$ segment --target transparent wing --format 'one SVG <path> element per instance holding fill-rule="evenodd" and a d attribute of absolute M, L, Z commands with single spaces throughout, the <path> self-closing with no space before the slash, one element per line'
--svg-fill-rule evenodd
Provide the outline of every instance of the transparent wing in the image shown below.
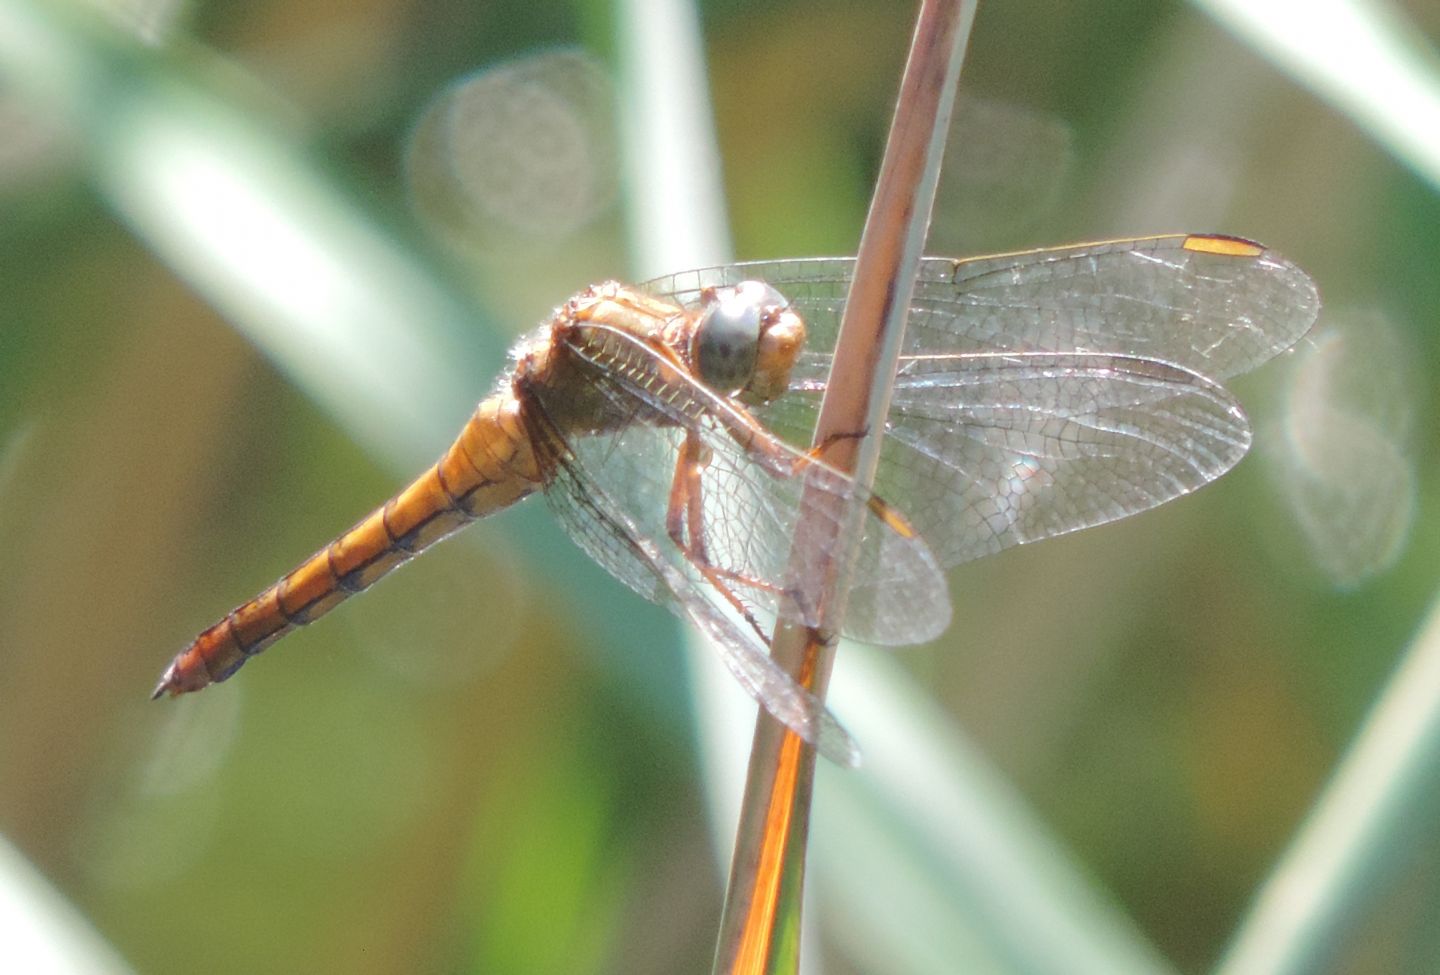
<path fill-rule="evenodd" d="M 1320 302 L 1313 281 L 1292 263 L 1256 244 L 1232 238 L 1197 235 L 1177 235 L 1087 244 L 968 259 L 924 258 L 915 286 L 903 354 L 1026 352 L 1098 352 L 1160 360 L 1220 381 L 1249 370 L 1294 344 L 1314 323 Z M 804 316 L 808 328 L 807 349 L 795 374 L 796 385 L 825 381 L 854 264 L 850 257 L 741 263 L 674 274 L 648 282 L 644 287 L 687 304 L 696 300 L 700 289 L 758 277 L 779 289 Z"/>
<path fill-rule="evenodd" d="M 1115 520 L 1196 489 L 1235 465 L 1249 445 L 1248 423 L 1232 397 L 1208 378 L 1242 373 L 1294 343 L 1309 328 L 1319 307 L 1313 284 L 1299 269 L 1257 246 L 1227 238 L 1167 237 L 1070 247 L 962 261 L 929 258 L 921 265 L 875 490 L 898 505 L 926 539 L 942 565 L 953 565 L 1008 547 Z M 754 412 L 776 434 L 803 444 L 811 436 L 853 261 L 821 259 L 747 264 L 670 276 L 648 286 L 686 301 L 694 288 L 758 276 L 784 292 L 808 323 L 807 349 L 786 396 Z"/>
<path fill-rule="evenodd" d="M 853 768 L 859 762 L 859 751 L 850 736 L 816 697 L 804 690 L 771 659 L 758 635 L 723 610 L 717 595 L 686 571 L 665 548 L 668 542 L 651 536 L 628 516 L 626 503 L 610 495 L 584 473 L 590 465 L 578 456 L 560 466 L 545 495 L 562 525 L 582 549 L 606 569 L 641 595 L 665 606 L 702 630 L 743 689 L 772 715 L 836 763 Z"/>
<path fill-rule="evenodd" d="M 1250 443 L 1248 424 L 1238 404 L 1223 388 L 1188 370 L 1151 360 L 1095 354 L 1060 356 L 1036 353 L 1012 355 L 962 355 L 908 360 L 896 385 L 891 415 L 901 419 L 888 426 L 884 465 L 877 475 L 877 490 L 916 502 L 906 512 L 944 566 L 957 564 L 1009 547 L 1112 521 L 1150 508 L 1194 490 L 1223 474 L 1243 457 Z"/>

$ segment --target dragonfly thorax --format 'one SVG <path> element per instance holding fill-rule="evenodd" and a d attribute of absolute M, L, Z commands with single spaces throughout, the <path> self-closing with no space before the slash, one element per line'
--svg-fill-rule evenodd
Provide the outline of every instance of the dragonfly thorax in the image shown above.
<path fill-rule="evenodd" d="M 696 322 L 690 339 L 689 358 L 696 375 L 715 391 L 727 395 L 744 392 L 748 400 L 769 401 L 785 391 L 793 364 L 804 339 L 804 325 L 783 296 L 772 287 L 760 281 L 746 281 L 732 287 L 712 289 L 704 297 L 705 304 Z"/>

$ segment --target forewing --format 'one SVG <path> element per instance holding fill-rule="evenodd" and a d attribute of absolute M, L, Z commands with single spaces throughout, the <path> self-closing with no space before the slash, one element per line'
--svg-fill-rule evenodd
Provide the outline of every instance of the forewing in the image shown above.
<path fill-rule="evenodd" d="M 1230 238 L 1199 235 L 1177 235 L 1075 245 L 970 259 L 924 258 L 917 276 L 903 354 L 1026 352 L 1099 352 L 1159 360 L 1219 381 L 1246 372 L 1294 344 L 1312 325 L 1320 308 L 1317 290 L 1309 277 L 1292 263 L 1257 244 Z M 694 301 L 700 289 L 755 278 L 769 282 L 787 296 L 807 323 L 807 346 L 794 378 L 799 386 L 825 381 L 854 264 L 850 257 L 738 263 L 654 279 L 644 287 L 684 302 Z"/>

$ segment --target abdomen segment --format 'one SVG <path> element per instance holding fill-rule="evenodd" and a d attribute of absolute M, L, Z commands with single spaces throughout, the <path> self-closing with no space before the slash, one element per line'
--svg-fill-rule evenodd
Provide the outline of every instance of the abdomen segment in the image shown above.
<path fill-rule="evenodd" d="M 172 661 L 152 696 L 186 693 L 226 679 L 248 660 L 295 628 L 307 624 L 469 522 L 514 503 L 538 488 L 541 477 L 514 397 L 499 394 L 483 402 L 443 457 L 405 489 L 257 596 L 239 606 L 203 632 Z"/>

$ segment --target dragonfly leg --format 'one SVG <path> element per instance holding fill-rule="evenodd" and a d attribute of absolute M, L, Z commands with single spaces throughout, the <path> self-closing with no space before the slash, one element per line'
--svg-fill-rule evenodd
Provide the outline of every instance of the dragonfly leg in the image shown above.
<path fill-rule="evenodd" d="M 702 478 L 705 465 L 705 448 L 697 434 L 690 430 L 679 452 L 666 515 L 667 534 L 685 558 L 706 581 L 739 613 L 762 640 L 768 643 L 768 636 L 748 604 L 735 590 L 736 585 L 758 590 L 777 593 L 782 591 L 772 583 L 715 565 L 709 556 L 703 517 L 703 487 Z"/>
<path fill-rule="evenodd" d="M 703 529 L 703 496 L 701 492 L 701 478 L 706 462 L 703 445 L 693 432 L 687 432 L 684 442 L 678 453 L 666 517 L 667 534 L 693 563 L 710 565 Z"/>
<path fill-rule="evenodd" d="M 864 430 L 831 433 L 819 444 L 812 447 L 804 455 L 807 459 L 816 460 L 824 460 L 827 452 L 838 443 L 848 441 L 858 441 L 867 435 L 869 431 L 868 427 Z"/>
<path fill-rule="evenodd" d="M 840 442 L 857 441 L 867 435 L 868 429 L 858 431 L 831 433 L 822 442 L 811 447 L 803 452 L 794 452 L 789 460 L 788 473 L 792 475 L 800 474 L 813 464 L 817 463 L 834 468 L 826 456 L 830 449 Z"/>

